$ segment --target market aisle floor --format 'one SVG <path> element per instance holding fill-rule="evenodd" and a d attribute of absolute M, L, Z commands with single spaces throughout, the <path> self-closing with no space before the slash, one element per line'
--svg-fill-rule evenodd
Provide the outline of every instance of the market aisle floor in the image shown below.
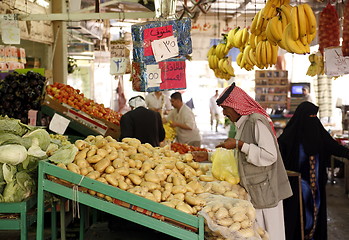
<path fill-rule="evenodd" d="M 344 183 L 343 179 L 336 179 L 337 183 L 333 185 L 328 183 L 327 187 L 328 221 L 328 240 L 348 239 L 349 233 L 349 200 L 348 195 L 344 193 Z M 151 229 L 146 228 L 127 221 L 118 222 L 113 232 L 109 230 L 107 222 L 103 221 L 91 226 L 87 231 L 85 235 L 85 240 L 146 240 L 150 239 L 169 240 L 173 240 L 174 238 Z M 228 130 L 219 125 L 218 132 L 210 131 L 210 126 L 200 126 L 202 137 L 203 135 L 202 146 L 212 150 L 220 142 L 226 138 Z M 0 240 L 14 240 L 19 239 L 19 231 L 0 231 Z M 73 226 L 68 226 L 67 231 L 67 240 L 78 240 L 78 228 L 75 223 Z M 35 223 L 30 229 L 28 240 L 35 240 Z M 50 229 L 46 228 L 45 231 L 45 236 L 50 236 Z M 45 239 L 50 239 L 49 237 Z"/>

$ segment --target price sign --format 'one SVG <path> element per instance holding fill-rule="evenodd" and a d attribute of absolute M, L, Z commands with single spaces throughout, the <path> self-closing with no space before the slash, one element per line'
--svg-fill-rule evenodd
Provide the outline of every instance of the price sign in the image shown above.
<path fill-rule="evenodd" d="M 117 43 L 111 43 L 110 46 L 111 58 L 124 57 L 126 57 L 126 48 L 125 44 Z"/>
<path fill-rule="evenodd" d="M 153 54 L 151 43 L 152 41 L 157 40 L 171 36 L 173 36 L 173 29 L 172 25 L 167 25 L 169 26 L 165 26 L 147 29 L 144 30 L 144 56 L 149 56 L 153 55 Z"/>
<path fill-rule="evenodd" d="M 5 14 L 1 20 L 1 33 L 2 41 L 6 44 L 20 44 L 20 29 L 18 26 L 18 14 Z"/>
<path fill-rule="evenodd" d="M 161 76 L 162 82 L 160 85 L 160 89 L 171 89 L 182 88 L 186 88 L 186 70 L 185 72 L 186 66 L 185 61 L 163 61 L 165 62 L 160 62 L 159 65 L 161 69 Z"/>
<path fill-rule="evenodd" d="M 122 57 L 112 57 L 110 61 L 110 74 L 113 75 L 117 75 L 124 74 L 126 71 L 127 65 L 129 61 L 128 62 L 128 58 Z"/>
<path fill-rule="evenodd" d="M 147 86 L 148 88 L 153 87 L 159 87 L 161 82 L 162 82 L 161 77 L 161 70 L 159 67 L 159 65 L 155 64 L 157 65 L 148 65 L 146 66 L 147 80 Z"/>
<path fill-rule="evenodd" d="M 325 48 L 324 50 L 325 56 L 325 65 L 326 75 L 330 77 L 339 76 L 347 74 L 349 74 L 349 57 L 343 57 L 343 55 L 341 47 L 333 47 L 329 48 Z"/>
<path fill-rule="evenodd" d="M 70 120 L 56 113 L 55 113 L 52 118 L 49 125 L 49 129 L 54 132 L 60 134 L 64 134 L 70 122 Z"/>
<path fill-rule="evenodd" d="M 164 39 L 155 40 L 151 43 L 154 54 L 155 59 L 158 63 L 159 62 L 163 60 L 168 59 L 172 57 L 178 56 L 179 52 L 177 38 L 173 36 L 169 36 L 171 37 L 162 38 Z"/>

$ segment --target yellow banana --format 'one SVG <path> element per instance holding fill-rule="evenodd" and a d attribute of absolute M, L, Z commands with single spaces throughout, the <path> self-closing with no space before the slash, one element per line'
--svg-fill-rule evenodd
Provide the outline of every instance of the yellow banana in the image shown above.
<path fill-rule="evenodd" d="M 282 41 L 279 42 L 279 46 L 286 50 L 287 51 L 291 53 L 293 53 L 293 52 L 289 47 L 287 44 L 288 33 L 288 29 L 291 28 L 291 23 L 289 23 L 286 27 L 283 33 L 283 36 Z"/>
<path fill-rule="evenodd" d="M 265 41 L 265 43 L 264 43 L 266 46 L 266 64 L 271 64 L 272 60 L 272 47 L 270 42 L 269 41 Z"/>
<path fill-rule="evenodd" d="M 236 29 L 231 29 L 228 34 L 227 37 L 227 47 L 230 48 L 234 47 L 234 38 L 235 34 L 238 29 L 239 28 L 234 28 Z"/>
<path fill-rule="evenodd" d="M 253 33 L 252 32 L 249 36 L 249 42 L 248 43 L 250 44 L 251 48 L 255 49 L 256 48 L 255 41 L 255 34 Z"/>
<path fill-rule="evenodd" d="M 262 64 L 261 55 L 262 41 L 258 42 L 256 49 L 256 56 L 257 66 Z"/>
<path fill-rule="evenodd" d="M 261 63 L 265 66 L 267 63 L 267 52 L 266 41 L 261 41 L 262 45 L 261 46 Z"/>
<path fill-rule="evenodd" d="M 306 23 L 307 21 L 305 13 L 303 6 L 303 4 L 299 4 L 301 5 L 297 5 L 298 22 L 299 34 L 299 38 L 306 36 Z"/>
<path fill-rule="evenodd" d="M 215 55 L 211 55 L 213 56 L 212 59 L 212 65 L 213 69 L 217 69 L 218 67 L 218 62 L 219 60 L 217 56 Z"/>
<path fill-rule="evenodd" d="M 245 45 L 248 43 L 249 35 L 248 29 L 246 28 L 244 28 L 243 31 L 242 40 L 242 44 Z"/>
<path fill-rule="evenodd" d="M 277 63 L 278 51 L 279 47 L 277 46 L 273 46 L 272 44 L 271 48 L 272 46 L 272 57 L 271 64 L 275 65 Z"/>
<path fill-rule="evenodd" d="M 252 21 L 250 29 L 251 33 L 255 33 L 258 19 L 259 15 L 261 11 L 258 11 L 254 17 Z"/>
<path fill-rule="evenodd" d="M 254 50 L 251 46 L 251 48 L 248 54 L 249 54 L 249 58 L 253 64 L 253 65 L 257 65 L 257 63 L 255 53 L 255 48 Z"/>
<path fill-rule="evenodd" d="M 309 27 L 310 31 L 309 33 L 311 34 L 316 33 L 317 24 L 316 19 L 316 18 L 312 9 L 308 4 L 303 4 L 303 6 L 306 17 L 308 20 Z"/>
<path fill-rule="evenodd" d="M 266 34 L 268 41 L 270 41 L 273 45 L 277 45 L 277 42 L 273 35 L 272 35 L 271 31 L 272 25 L 270 20 L 269 22 L 266 29 Z"/>
<path fill-rule="evenodd" d="M 281 41 L 282 37 L 282 23 L 279 19 L 279 16 L 275 16 L 270 20 L 269 24 L 271 24 L 270 32 L 272 36 L 273 36 L 276 41 L 276 43 L 280 41 Z"/>
<path fill-rule="evenodd" d="M 242 45 L 242 40 L 243 30 L 241 29 L 239 29 L 235 35 L 234 40 L 234 46 L 238 48 L 240 48 Z"/>
<path fill-rule="evenodd" d="M 226 73 L 225 69 L 223 68 L 223 64 L 225 60 L 225 58 L 221 58 L 223 59 L 220 59 L 218 63 L 218 67 L 222 72 Z"/>
<path fill-rule="evenodd" d="M 241 52 L 237 55 L 236 60 L 237 65 L 241 67 L 241 62 L 243 54 L 242 52 Z"/>
<path fill-rule="evenodd" d="M 208 62 L 210 70 L 211 69 L 213 69 L 213 63 L 212 65 L 213 58 L 212 60 L 213 55 L 210 55 L 208 58 Z"/>
<path fill-rule="evenodd" d="M 229 60 L 228 59 L 227 57 L 224 61 L 223 66 L 223 67 L 230 76 L 235 76 L 234 71 L 234 69 L 231 64 Z"/>
<path fill-rule="evenodd" d="M 256 25 L 255 35 L 257 35 L 257 36 L 261 34 L 262 30 L 262 27 L 264 22 L 264 18 L 262 16 L 262 12 L 264 8 L 262 9 L 261 9 L 259 14 L 258 17 Z"/>
<path fill-rule="evenodd" d="M 293 35 L 292 37 L 293 32 L 292 29 L 292 25 L 290 24 L 288 24 L 285 30 L 286 36 L 286 43 L 288 47 L 291 51 L 292 53 L 303 54 L 306 52 L 305 49 L 304 45 L 298 40 L 293 40 Z"/>
<path fill-rule="evenodd" d="M 212 45 L 207 54 L 207 57 L 211 56 L 209 55 L 214 55 L 215 53 L 216 44 L 215 46 L 214 44 L 213 47 Z"/>
<path fill-rule="evenodd" d="M 251 46 L 249 45 L 247 45 L 244 50 L 243 55 L 244 62 L 249 63 L 247 64 L 253 65 L 253 64 L 249 57 L 249 52 L 251 48 Z"/>
<path fill-rule="evenodd" d="M 298 38 L 299 40 L 299 24 L 298 13 L 298 9 L 297 7 L 293 7 L 291 11 L 291 23 L 290 21 L 291 25 L 292 35 L 293 40 L 295 40 L 295 42 Z"/>
<path fill-rule="evenodd" d="M 315 32 L 311 34 L 307 34 L 307 41 L 309 45 L 310 45 L 310 44 L 314 39 L 316 36 L 316 32 Z"/>
<path fill-rule="evenodd" d="M 281 19 L 282 27 L 282 31 L 284 31 L 284 28 L 285 30 L 287 23 L 288 25 L 288 21 L 286 16 L 284 12 L 282 11 L 280 11 Z"/>
<path fill-rule="evenodd" d="M 287 5 L 281 5 L 280 7 L 281 11 L 285 14 L 288 24 L 291 20 L 291 10 L 293 7 L 289 5 L 291 8 L 288 8 Z"/>

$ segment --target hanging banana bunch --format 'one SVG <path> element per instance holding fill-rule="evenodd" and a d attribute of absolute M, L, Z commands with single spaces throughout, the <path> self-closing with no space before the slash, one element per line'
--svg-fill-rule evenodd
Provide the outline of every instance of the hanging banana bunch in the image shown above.
<path fill-rule="evenodd" d="M 301 4 L 293 7 L 283 6 L 280 7 L 281 19 L 283 29 L 282 38 L 278 43 L 280 47 L 291 53 L 301 54 L 305 54 L 310 53 L 310 44 L 316 36 L 316 19 L 314 14 L 311 8 L 308 4 Z M 284 21 L 285 17 L 288 21 Z"/>
<path fill-rule="evenodd" d="M 309 57 L 310 65 L 307 71 L 306 75 L 310 76 L 323 75 L 324 73 L 324 64 L 322 54 L 319 52 L 318 52 L 314 54 L 310 54 Z"/>

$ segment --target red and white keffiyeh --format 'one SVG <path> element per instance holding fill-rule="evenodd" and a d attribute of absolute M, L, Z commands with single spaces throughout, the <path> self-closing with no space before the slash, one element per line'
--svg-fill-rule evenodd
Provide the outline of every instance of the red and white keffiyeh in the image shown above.
<path fill-rule="evenodd" d="M 275 131 L 273 123 L 266 111 L 262 107 L 260 104 L 253 99 L 244 91 L 240 88 L 236 86 L 235 86 L 231 93 L 229 95 L 220 105 L 220 106 L 224 106 L 232 108 L 240 115 L 249 115 L 253 113 L 257 113 L 262 115 L 266 117 L 272 128 L 275 135 Z M 222 92 L 222 93 L 219 98 L 220 98 L 229 87 Z"/>

